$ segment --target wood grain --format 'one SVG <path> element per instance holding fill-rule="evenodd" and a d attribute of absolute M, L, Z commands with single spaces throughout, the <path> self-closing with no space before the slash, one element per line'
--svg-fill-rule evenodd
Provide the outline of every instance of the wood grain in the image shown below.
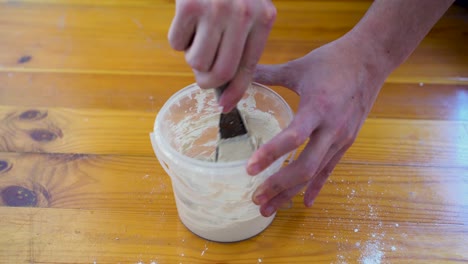
<path fill-rule="evenodd" d="M 303 263 L 312 260 L 325 263 L 361 262 L 383 258 L 388 262 L 407 262 L 411 251 L 411 263 L 426 263 L 432 261 L 439 263 L 464 262 L 466 236 L 468 231 L 465 226 L 439 225 L 435 229 L 433 225 L 410 223 L 388 223 L 370 222 L 366 224 L 351 223 L 348 219 L 340 220 L 331 218 L 324 221 L 311 218 L 303 218 L 292 214 L 277 218 L 267 232 L 249 240 L 233 244 L 220 244 L 203 240 L 186 231 L 182 224 L 173 216 L 162 216 L 158 214 L 142 214 L 107 211 L 50 209 L 15 209 L 2 207 L 0 210 L 5 219 L 16 231 L 16 237 L 1 236 L 0 244 L 21 246 L 23 242 L 28 244 L 25 251 L 18 251 L 13 255 L 2 255 L 2 260 L 11 263 L 28 263 L 32 259 L 37 263 L 173 263 L 278 263 Z M 31 219 L 32 226 L 22 225 L 22 219 Z M 290 231 L 287 226 L 294 226 L 298 228 Z M 29 238 L 25 241 L 20 238 Z"/>
<path fill-rule="evenodd" d="M 328 262 L 372 258 L 382 253 L 387 261 L 397 261 L 411 253 L 413 261 L 428 261 L 467 260 L 464 249 L 468 230 L 464 224 L 468 219 L 468 208 L 467 183 L 460 184 L 468 172 L 468 168 L 460 169 L 404 167 L 342 164 L 336 169 L 313 208 L 305 209 L 301 204 L 301 195 L 294 199 L 295 205 L 292 209 L 280 211 L 272 226 L 260 235 L 250 240 L 233 244 L 220 244 L 206 241 L 190 233 L 178 220 L 169 178 L 156 163 L 155 158 L 141 158 L 118 156 L 55 155 L 47 154 L 1 154 L 0 159 L 9 161 L 12 168 L 0 177 L 0 189 L 13 185 L 20 185 L 38 192 L 38 197 L 45 191 L 48 197 L 35 208 L 25 209 L 1 207 L 4 222 L 9 227 L 4 231 L 15 230 L 15 237 L 1 236 L 0 241 L 3 250 L 13 250 L 16 246 L 28 249 L 13 255 L 0 255 L 0 261 L 11 262 L 33 259 L 39 263 L 55 263 L 67 258 L 67 263 L 131 263 L 156 261 L 160 263 L 179 261 L 208 263 L 213 260 L 225 263 L 250 263 L 259 259 L 269 263 L 298 263 L 312 259 Z M 242 254 L 241 258 L 225 258 Z M 451 239 L 440 239 L 447 235 Z"/>
<path fill-rule="evenodd" d="M 260 235 L 242 242 L 227 244 L 211 242 L 195 236 L 179 222 L 169 177 L 156 160 L 149 138 L 156 115 L 168 98 L 183 87 L 194 82 L 193 74 L 185 62 L 183 54 L 172 50 L 167 41 L 167 33 L 174 11 L 174 1 L 164 0 L 83 0 L 0 0 L 0 163 L 0 263 L 136 263 L 140 264 L 205 263 L 455 263 L 468 262 L 468 105 L 468 54 L 465 47 L 468 42 L 468 9 L 455 6 L 450 8 L 408 60 L 388 78 L 355 143 L 335 169 L 312 207 L 308 209 L 302 205 L 304 192 L 294 197 L 292 208 L 280 210 L 273 224 Z M 345 34 L 364 14 L 373 1 L 276 0 L 278 16 L 262 58 L 261 63 L 282 63 L 298 57 Z M 299 98 L 292 91 L 272 86 L 296 111 Z"/>
<path fill-rule="evenodd" d="M 154 152 L 150 143 L 149 133 L 153 131 L 153 124 L 157 113 L 136 111 L 53 108 L 47 109 L 35 109 L 0 106 L 0 151 L 7 152 L 39 152 L 58 153 L 113 154 L 143 156 L 154 156 Z M 468 152 L 467 131 L 468 121 L 386 119 L 382 118 L 376 119 L 370 118 L 365 123 L 355 143 L 344 158 L 347 162 L 428 166 L 432 165 L 461 167 L 468 165 Z M 25 115 L 31 110 L 35 116 L 31 118 Z"/>
<path fill-rule="evenodd" d="M 127 1 L 121 6 L 112 2 L 103 5 L 91 4 L 89 1 L 82 5 L 65 5 L 58 1 L 51 1 L 42 5 L 31 2 L 3 5 L 0 11 L 0 33 L 3 37 L 0 43 L 0 49 L 9 51 L 0 54 L 0 67 L 4 72 L 30 71 L 102 73 L 139 74 L 180 74 L 191 75 L 191 71 L 183 59 L 183 55 L 170 49 L 166 36 L 172 18 L 174 6 L 171 1 L 138 2 L 133 8 L 129 8 Z M 361 2 L 298 1 L 292 5 L 278 0 L 278 18 L 262 58 L 261 63 L 281 63 L 303 56 L 313 49 L 333 40 L 347 32 L 362 17 L 369 5 L 369 1 Z M 466 30 L 467 22 L 463 15 L 463 9 L 454 6 L 437 25 L 407 62 L 398 69 L 390 76 L 389 81 L 417 83 L 421 82 L 466 84 L 467 63 L 468 59 L 466 51 L 461 43 L 466 42 Z M 18 63 L 23 56 L 31 56 L 31 60 L 26 63 Z"/>
<path fill-rule="evenodd" d="M 0 189 L 3 190 L 9 186 L 20 186 L 35 192 L 38 198 L 37 207 L 46 207 L 73 209 L 118 210 L 145 213 L 175 213 L 170 178 L 159 165 L 156 157 L 147 157 L 58 154 L 22 154 L 0 153 L 0 161 L 8 162 L 8 169 L 1 170 Z M 468 168 L 409 167 L 402 166 L 350 164 L 344 161 L 336 169 L 312 210 L 301 210 L 301 196 L 296 197 L 297 209 L 302 213 L 310 213 L 317 218 L 322 218 L 320 210 L 330 207 L 334 208 L 333 217 L 353 219 L 357 221 L 368 213 L 370 205 L 375 205 L 374 211 L 381 211 L 380 219 L 384 221 L 396 220 L 397 214 L 401 214 L 399 221 L 408 221 L 424 223 L 453 224 L 461 225 L 468 220 L 468 212 L 464 211 L 468 205 L 468 197 L 465 191 L 468 186 L 463 180 L 468 173 Z M 442 202 L 437 199 L 441 196 L 446 196 Z M 0 205 L 5 205 L 4 201 L 0 201 Z M 445 195 L 450 191 L 450 196 Z"/>
<path fill-rule="evenodd" d="M 193 76 L 184 76 L 146 75 L 142 76 L 111 74 L 45 73 L 0 73 L 0 104 L 13 106 L 36 107 L 83 108 L 101 109 L 132 110 L 156 113 L 168 98 L 179 90 L 195 81 Z M 422 119 L 468 121 L 468 112 L 466 106 L 468 102 L 468 85 L 450 85 L 419 83 L 415 84 L 401 83 L 385 83 L 369 116 L 375 118 Z M 298 103 L 298 96 L 289 90 L 282 87 L 271 87 L 283 97 L 296 112 Z"/>

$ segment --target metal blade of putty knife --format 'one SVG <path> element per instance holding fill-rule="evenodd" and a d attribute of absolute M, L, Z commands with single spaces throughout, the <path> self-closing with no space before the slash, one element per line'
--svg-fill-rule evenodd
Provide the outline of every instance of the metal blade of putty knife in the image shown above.
<path fill-rule="evenodd" d="M 228 113 L 221 113 L 219 123 L 219 133 L 220 139 L 217 145 L 215 157 L 215 161 L 225 161 L 243 159 L 249 157 L 251 153 L 255 150 L 255 145 L 249 134 L 244 120 L 240 112 L 236 106 L 233 110 Z M 217 99 L 218 101 L 222 94 L 229 84 L 227 83 L 215 89 Z"/>

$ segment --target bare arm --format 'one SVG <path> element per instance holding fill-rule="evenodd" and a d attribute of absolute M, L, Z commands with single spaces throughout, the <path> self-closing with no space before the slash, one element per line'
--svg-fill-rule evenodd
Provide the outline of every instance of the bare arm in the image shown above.
<path fill-rule="evenodd" d="M 376 0 L 362 19 L 353 29 L 350 34 L 362 41 L 368 41 L 375 50 L 377 57 L 378 65 L 386 65 L 388 70 L 392 71 L 407 59 L 431 29 L 447 10 L 455 1 L 453 0 Z"/>

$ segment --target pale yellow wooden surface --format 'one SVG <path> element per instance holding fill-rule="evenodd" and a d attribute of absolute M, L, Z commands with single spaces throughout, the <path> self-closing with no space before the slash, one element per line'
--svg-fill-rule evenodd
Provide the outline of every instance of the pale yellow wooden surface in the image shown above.
<path fill-rule="evenodd" d="M 0 263 L 338 263 L 445 263 L 468 262 L 468 51 L 468 10 L 457 6 L 451 9 L 407 61 L 390 76 L 355 143 L 335 170 L 311 209 L 303 208 L 301 194 L 295 197 L 293 208 L 280 211 L 272 225 L 260 235 L 246 241 L 230 244 L 209 242 L 190 233 L 178 220 L 170 181 L 154 155 L 149 138 L 157 112 L 171 95 L 194 80 L 181 54 L 170 49 L 165 37 L 175 8 L 172 1 L 153 0 L 123 1 L 34 0 L 12 1 L 0 0 L 0 192 L 11 186 L 21 186 L 37 194 L 37 207 L 12 207 L 0 198 Z M 277 0 L 278 17 L 261 61 L 265 63 L 280 63 L 303 55 L 315 48 L 342 35 L 357 22 L 371 1 L 297 1 Z M 279 87 L 274 87 L 295 110 L 299 101 L 296 95 Z M 31 59 L 23 64 L 18 62 L 27 55 Z"/>

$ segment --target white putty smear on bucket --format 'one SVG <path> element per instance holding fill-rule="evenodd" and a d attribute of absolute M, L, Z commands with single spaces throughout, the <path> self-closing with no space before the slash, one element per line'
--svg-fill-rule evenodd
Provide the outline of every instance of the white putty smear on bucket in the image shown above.
<path fill-rule="evenodd" d="M 171 178 L 176 203 L 179 216 L 186 227 L 196 234 L 207 239 L 220 242 L 231 242 L 243 240 L 256 235 L 262 231 L 272 222 L 274 215 L 267 218 L 260 215 L 259 209 L 251 200 L 253 192 L 265 179 L 280 169 L 287 155 L 278 160 L 265 170 L 255 177 L 248 175 L 245 169 L 247 158 L 242 160 L 227 162 L 213 162 L 218 139 L 219 109 L 213 90 L 201 90 L 195 84 L 184 89 L 169 99 L 158 115 L 155 125 L 155 131 L 151 136 L 156 154 L 162 165 Z M 248 124 L 249 132 L 261 143 L 265 143 L 287 126 L 292 118 L 292 111 L 282 98 L 271 90 L 263 86 L 250 87 L 238 106 Z"/>
<path fill-rule="evenodd" d="M 196 104 L 193 108 L 197 108 L 195 112 L 187 111 L 183 120 L 173 124 L 178 143 L 181 147 L 178 151 L 190 157 L 206 161 L 215 161 L 216 148 L 220 140 L 219 135 L 213 132 L 219 130 L 219 117 L 220 113 L 218 104 L 213 99 L 213 91 L 209 90 L 202 90 L 195 96 Z M 261 145 L 268 141 L 281 131 L 280 125 L 271 113 L 256 109 L 255 90 L 250 89 L 246 93 L 247 96 L 238 104 L 238 109 L 243 117 L 249 134 L 256 149 Z M 219 162 L 226 162 L 240 160 L 249 158 L 251 153 L 246 152 L 242 146 L 236 145 L 236 139 L 234 138 L 231 146 L 227 146 L 229 149 L 222 152 L 219 158 Z M 198 117 L 203 110 L 212 112 L 201 118 Z M 233 151 L 227 154 L 226 151 Z M 202 145 L 200 141 L 204 142 Z M 198 150 L 203 149 L 203 151 Z"/>

